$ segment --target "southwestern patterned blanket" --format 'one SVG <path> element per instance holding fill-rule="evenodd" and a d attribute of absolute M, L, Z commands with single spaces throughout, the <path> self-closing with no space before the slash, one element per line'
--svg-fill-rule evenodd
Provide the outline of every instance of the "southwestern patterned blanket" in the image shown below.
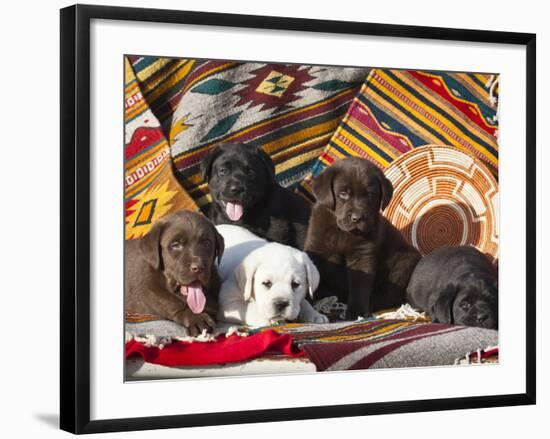
<path fill-rule="evenodd" d="M 262 146 L 275 162 L 278 182 L 311 200 L 310 180 L 328 165 L 346 155 L 362 156 L 384 169 L 404 154 L 424 145 L 446 145 L 466 153 L 489 170 L 498 181 L 498 75 L 475 73 L 453 73 L 356 67 L 340 67 L 229 61 L 128 56 L 125 60 L 125 178 L 126 240 L 145 235 L 153 223 L 166 214 L 181 209 L 201 210 L 211 201 L 199 174 L 200 162 L 209 149 L 222 142 L 243 142 Z M 416 322 L 381 323 L 377 321 L 329 328 L 280 327 L 275 332 L 289 334 L 320 370 L 362 367 L 402 367 L 412 365 L 452 364 L 455 360 L 497 344 L 497 332 Z"/>

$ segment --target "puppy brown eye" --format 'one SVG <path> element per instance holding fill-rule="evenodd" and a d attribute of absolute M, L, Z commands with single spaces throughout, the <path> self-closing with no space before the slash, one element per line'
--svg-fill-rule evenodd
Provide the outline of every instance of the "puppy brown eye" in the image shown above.
<path fill-rule="evenodd" d="M 183 247 L 181 243 L 177 241 L 175 241 L 170 244 L 170 248 L 174 250 L 181 250 Z"/>
<path fill-rule="evenodd" d="M 295 281 L 292 281 L 291 284 L 292 289 L 295 289 L 299 287 L 300 285 L 300 283 Z"/>
<path fill-rule="evenodd" d="M 211 248 L 212 244 L 210 240 L 204 240 L 200 242 L 202 243 L 201 244 L 206 248 Z"/>
<path fill-rule="evenodd" d="M 226 168 L 221 168 L 219 169 L 218 170 L 218 174 L 222 176 L 227 175 L 228 171 Z"/>
<path fill-rule="evenodd" d="M 270 289 L 272 285 L 272 282 L 270 281 L 265 281 L 261 283 L 268 289 Z"/>
<path fill-rule="evenodd" d="M 349 193 L 347 192 L 340 192 L 338 195 L 339 198 L 343 200 L 348 200 L 349 198 Z"/>
<path fill-rule="evenodd" d="M 460 306 L 463 310 L 467 310 L 471 308 L 471 304 L 467 302 L 462 302 L 460 305 Z"/>

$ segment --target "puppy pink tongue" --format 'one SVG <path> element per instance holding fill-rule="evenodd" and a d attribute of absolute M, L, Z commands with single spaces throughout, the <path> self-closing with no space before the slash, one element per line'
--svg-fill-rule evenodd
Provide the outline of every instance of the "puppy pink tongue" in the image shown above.
<path fill-rule="evenodd" d="M 243 208 L 242 204 L 231 202 L 227 202 L 226 205 L 226 213 L 229 218 L 233 221 L 237 221 L 242 217 L 243 213 Z"/>
<path fill-rule="evenodd" d="M 181 294 L 187 295 L 187 303 L 189 307 L 194 314 L 198 314 L 203 311 L 206 303 L 206 298 L 203 291 L 202 286 L 199 282 L 195 282 L 186 286 L 182 286 L 180 289 Z"/>

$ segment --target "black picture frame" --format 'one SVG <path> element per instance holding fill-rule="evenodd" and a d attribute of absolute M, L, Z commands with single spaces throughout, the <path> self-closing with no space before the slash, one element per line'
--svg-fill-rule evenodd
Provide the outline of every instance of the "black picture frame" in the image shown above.
<path fill-rule="evenodd" d="M 105 432 L 199 426 L 351 416 L 536 404 L 536 351 L 535 278 L 536 252 L 535 210 L 536 188 L 535 164 L 536 152 L 536 34 L 505 32 L 321 20 L 119 7 L 76 5 L 61 10 L 60 28 L 61 148 L 61 237 L 60 308 L 61 320 L 60 429 L 79 434 Z M 527 167 L 526 220 L 526 292 L 526 393 L 504 395 L 325 406 L 215 413 L 189 414 L 121 419 L 90 420 L 90 149 L 90 23 L 92 19 L 122 20 L 264 29 L 286 30 L 456 41 L 512 44 L 526 46 L 526 122 Z"/>

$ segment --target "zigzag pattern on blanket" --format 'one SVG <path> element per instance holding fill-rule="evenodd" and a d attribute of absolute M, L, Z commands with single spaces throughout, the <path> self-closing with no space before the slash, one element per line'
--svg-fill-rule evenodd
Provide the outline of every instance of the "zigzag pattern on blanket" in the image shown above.
<path fill-rule="evenodd" d="M 429 144 L 443 144 L 456 147 L 472 154 L 485 163 L 498 179 L 498 120 L 497 115 L 498 75 L 470 73 L 454 73 L 385 69 L 373 69 L 349 109 L 344 119 L 332 137 L 327 147 L 313 166 L 312 175 L 316 176 L 337 159 L 350 155 L 365 157 L 383 169 L 399 156 L 413 148 Z M 310 192 L 308 179 L 299 190 L 305 193 Z"/>
<path fill-rule="evenodd" d="M 166 214 L 182 208 L 196 210 L 197 206 L 187 193 L 183 191 L 173 175 L 169 146 L 158 120 L 152 112 L 137 80 L 128 59 L 125 59 L 125 220 L 125 233 L 126 239 L 138 238 L 144 235 L 156 221 Z"/>

